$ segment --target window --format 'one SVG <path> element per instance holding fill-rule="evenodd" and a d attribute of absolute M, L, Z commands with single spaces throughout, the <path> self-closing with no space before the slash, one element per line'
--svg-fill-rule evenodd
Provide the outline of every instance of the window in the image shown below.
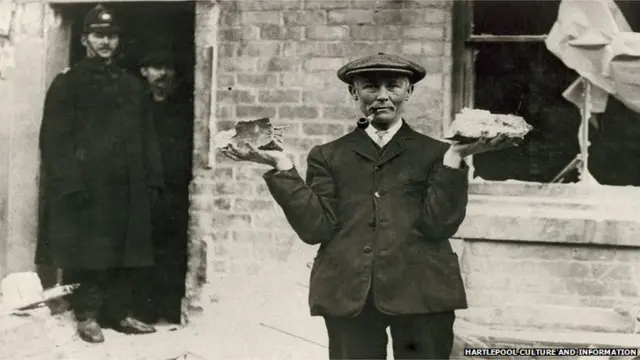
<path fill-rule="evenodd" d="M 580 152 L 579 140 L 580 110 L 562 97 L 562 93 L 580 76 L 547 50 L 544 39 L 556 20 L 560 0 L 519 1 L 489 0 L 455 1 L 454 48 L 454 114 L 465 106 L 501 113 L 517 114 L 527 120 L 534 128 L 520 147 L 477 155 L 473 157 L 474 176 L 493 181 L 513 180 L 539 182 L 577 182 L 578 168 L 564 171 Z M 589 171 L 601 185 L 640 185 L 640 116 L 610 96 L 606 112 L 593 118 L 589 126 Z M 634 31 L 640 31 L 640 1 L 615 1 Z"/>

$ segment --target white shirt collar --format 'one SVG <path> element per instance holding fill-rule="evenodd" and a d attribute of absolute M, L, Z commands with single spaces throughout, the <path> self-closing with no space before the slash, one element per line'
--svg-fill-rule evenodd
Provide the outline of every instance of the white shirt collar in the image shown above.
<path fill-rule="evenodd" d="M 389 128 L 388 127 L 387 132 L 383 138 L 383 146 L 389 143 L 389 142 L 402 126 L 403 122 L 402 118 L 398 121 Z M 372 140 L 377 143 L 378 139 L 377 129 L 371 125 L 364 130 Z"/>

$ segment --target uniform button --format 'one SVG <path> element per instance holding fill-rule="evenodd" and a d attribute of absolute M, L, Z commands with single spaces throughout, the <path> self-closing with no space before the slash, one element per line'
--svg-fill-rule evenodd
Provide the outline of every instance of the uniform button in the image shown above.
<path fill-rule="evenodd" d="M 379 192 L 375 192 L 374 195 L 376 198 L 380 198 L 380 193 Z"/>
<path fill-rule="evenodd" d="M 374 170 L 376 171 L 380 170 L 381 167 L 379 166 L 374 166 Z"/>
<path fill-rule="evenodd" d="M 368 246 L 367 245 L 364 249 L 365 254 L 366 253 L 370 253 L 372 252 L 372 248 Z"/>
<path fill-rule="evenodd" d="M 371 220 L 373 221 L 369 221 L 368 224 L 369 227 L 375 227 L 375 221 Z"/>

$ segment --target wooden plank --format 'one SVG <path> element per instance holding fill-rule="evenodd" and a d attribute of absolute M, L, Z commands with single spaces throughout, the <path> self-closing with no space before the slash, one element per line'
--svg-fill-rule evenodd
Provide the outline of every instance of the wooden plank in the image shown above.
<path fill-rule="evenodd" d="M 0 0 L 0 36 L 8 37 L 10 33 L 14 10 L 14 0 Z"/>

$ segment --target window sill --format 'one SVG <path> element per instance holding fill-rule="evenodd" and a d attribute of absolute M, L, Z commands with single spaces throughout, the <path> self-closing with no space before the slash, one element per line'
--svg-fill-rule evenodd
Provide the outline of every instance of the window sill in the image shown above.
<path fill-rule="evenodd" d="M 586 244 L 626 246 L 640 246 L 640 215 L 640 188 L 633 187 L 601 186 L 592 186 L 573 184 L 547 184 L 520 182 L 471 181 L 469 190 L 470 194 L 466 220 L 456 234 L 455 238 L 507 241 Z"/>

